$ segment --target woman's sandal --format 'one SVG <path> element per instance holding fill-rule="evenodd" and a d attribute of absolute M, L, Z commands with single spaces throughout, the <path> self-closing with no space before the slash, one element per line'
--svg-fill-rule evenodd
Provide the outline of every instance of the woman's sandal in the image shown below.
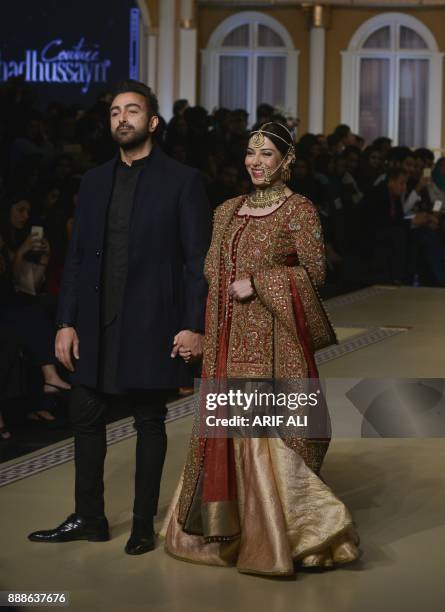
<path fill-rule="evenodd" d="M 38 422 L 42 421 L 47 422 L 54 422 L 57 418 L 51 413 L 47 410 L 37 410 L 29 413 L 28 412 L 27 418 L 32 421 L 36 421 Z M 49 415 L 54 418 L 49 418 L 45 415 Z"/>
<path fill-rule="evenodd" d="M 10 432 L 5 425 L 4 427 L 0 427 L 0 435 L 1 439 L 6 441 L 7 440 L 11 439 L 12 436 Z"/>
<path fill-rule="evenodd" d="M 57 390 L 56 392 L 49 391 L 43 392 L 47 395 L 51 395 L 52 394 L 56 395 L 59 394 L 63 396 L 67 396 L 70 392 L 72 388 L 67 388 L 61 387 L 57 385 L 51 384 L 53 383 L 44 382 L 44 386 L 50 387 L 53 388 Z"/>

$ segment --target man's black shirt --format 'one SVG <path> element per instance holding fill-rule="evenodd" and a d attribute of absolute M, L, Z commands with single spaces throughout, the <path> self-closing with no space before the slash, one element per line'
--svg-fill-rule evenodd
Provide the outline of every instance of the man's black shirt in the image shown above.
<path fill-rule="evenodd" d="M 128 236 L 129 224 L 138 180 L 141 172 L 149 157 L 149 156 L 133 161 L 131 167 L 119 159 L 116 169 L 112 195 L 107 217 L 104 257 L 102 273 L 102 325 L 107 326 L 114 320 L 121 308 L 127 272 L 128 260 Z"/>

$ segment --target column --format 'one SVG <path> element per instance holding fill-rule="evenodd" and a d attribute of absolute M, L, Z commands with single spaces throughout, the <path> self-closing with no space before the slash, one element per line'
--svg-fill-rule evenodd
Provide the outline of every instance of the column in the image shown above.
<path fill-rule="evenodd" d="M 136 0 L 136 3 L 140 11 L 139 32 L 139 80 L 153 87 L 151 80 L 151 76 L 154 72 L 150 72 L 150 66 L 151 58 L 149 46 L 149 40 L 151 25 L 149 10 L 145 0 Z"/>
<path fill-rule="evenodd" d="M 310 133 L 323 133 L 324 125 L 325 78 L 325 58 L 326 36 L 326 8 L 321 5 L 316 5 L 309 8 L 310 46 L 309 77 L 309 117 L 308 128 Z"/>
<path fill-rule="evenodd" d="M 197 31 L 194 16 L 194 0 L 181 0 L 181 15 L 179 35 L 179 79 L 178 98 L 183 98 L 188 99 L 191 106 L 196 105 L 196 87 L 197 71 L 196 67 L 197 57 Z"/>
<path fill-rule="evenodd" d="M 162 0 L 159 4 L 159 26 L 157 62 L 157 92 L 161 114 L 167 121 L 171 118 L 174 99 L 175 52 L 175 15 L 176 5 L 175 0 Z"/>
<path fill-rule="evenodd" d="M 157 71 L 157 44 L 158 34 L 156 28 L 149 28 L 148 35 L 148 84 L 156 93 L 158 92 Z"/>

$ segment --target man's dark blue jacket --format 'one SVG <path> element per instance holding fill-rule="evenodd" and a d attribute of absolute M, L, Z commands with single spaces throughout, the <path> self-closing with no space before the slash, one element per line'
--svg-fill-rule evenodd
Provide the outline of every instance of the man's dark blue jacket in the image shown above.
<path fill-rule="evenodd" d="M 181 358 L 172 359 L 170 355 L 174 336 L 182 329 L 204 330 L 204 317 L 207 286 L 203 273 L 204 260 L 209 246 L 211 230 L 210 210 L 199 171 L 180 164 L 167 156 L 155 145 L 139 178 L 128 230 L 128 273 L 123 295 L 118 375 L 117 382 L 122 389 L 174 388 L 189 383 L 190 376 Z M 116 159 L 87 172 L 82 181 L 75 216 L 73 233 L 66 260 L 59 299 L 57 323 L 72 325 L 77 331 L 80 342 L 80 358 L 76 363 L 76 370 L 72 377 L 72 383 L 96 387 L 98 378 L 101 284 L 101 278 L 107 211 L 112 191 Z"/>

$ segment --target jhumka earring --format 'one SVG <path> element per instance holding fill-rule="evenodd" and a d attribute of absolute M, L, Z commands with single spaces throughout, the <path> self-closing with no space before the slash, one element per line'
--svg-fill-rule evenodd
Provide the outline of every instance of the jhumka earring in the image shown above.
<path fill-rule="evenodd" d="M 292 172 L 291 171 L 291 167 L 293 163 L 294 163 L 296 159 L 295 154 L 293 150 L 291 150 L 289 154 L 289 160 L 287 165 L 283 167 L 281 174 L 281 178 L 284 183 L 286 183 L 290 180 Z"/>
<path fill-rule="evenodd" d="M 289 166 L 285 167 L 284 167 L 281 173 L 281 178 L 284 183 L 287 183 L 290 179 L 291 175 L 291 171 Z"/>

